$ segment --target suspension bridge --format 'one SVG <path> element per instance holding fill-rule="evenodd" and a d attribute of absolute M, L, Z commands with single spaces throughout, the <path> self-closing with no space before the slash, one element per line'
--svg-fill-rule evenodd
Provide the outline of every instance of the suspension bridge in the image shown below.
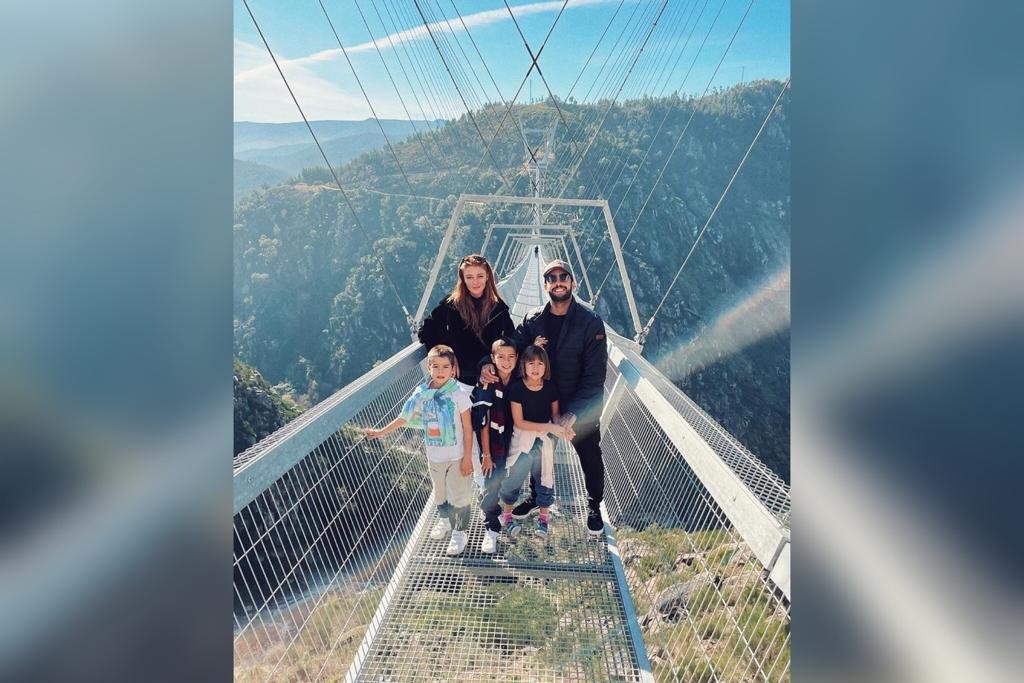
<path fill-rule="evenodd" d="M 545 540 L 525 534 L 511 542 L 502 534 L 495 555 L 478 552 L 483 531 L 481 512 L 474 508 L 467 551 L 454 558 L 444 554 L 446 542 L 427 535 L 436 517 L 419 434 L 403 429 L 378 442 L 365 439 L 365 430 L 389 423 L 424 376 L 425 348 L 414 342 L 234 459 L 234 659 L 237 680 L 452 681 L 788 681 L 790 676 L 790 488 L 642 356 L 646 335 L 764 128 L 762 124 L 649 321 L 641 322 L 622 251 L 641 218 L 637 215 L 621 241 L 616 228 L 617 212 L 598 190 L 593 197 L 565 196 L 570 179 L 579 172 L 605 118 L 570 126 L 560 109 L 538 143 L 512 113 L 518 91 L 509 101 L 497 130 L 509 119 L 524 142 L 524 170 L 511 184 L 492 156 L 491 144 L 474 121 L 484 148 L 481 165 L 490 158 L 503 182 L 497 193 L 459 195 L 416 310 L 410 314 L 393 282 L 391 286 L 412 328 L 422 319 L 469 206 L 510 205 L 530 213 L 524 221 L 489 223 L 479 250 L 490 258 L 515 321 L 545 301 L 541 271 L 545 262 L 558 257 L 574 265 L 579 304 L 594 307 L 610 272 L 598 281 L 581 253 L 575 221 L 550 220 L 554 211 L 593 212 L 612 250 L 632 328 L 625 334 L 608 327 L 608 362 L 600 433 L 606 471 L 603 536 L 587 534 L 584 478 L 572 446 L 559 441 L 551 534 Z M 671 35 L 681 40 L 697 3 L 667 10 L 665 2 L 652 4 L 631 24 L 639 3 L 618 38 L 635 44 L 611 70 L 604 96 L 618 98 L 628 80 L 641 75 L 658 84 L 665 74 L 635 68 L 656 27 L 674 22 Z M 429 14 L 429 3 L 413 3 L 454 86 L 472 118 L 471 81 L 459 71 L 452 24 Z M 555 130 L 564 123 L 567 153 L 554 170 Z M 555 25 L 535 52 L 520 33 L 534 70 Z M 622 178 L 624 166 L 591 183 L 597 189 Z M 412 196 L 418 195 L 389 142 L 390 153 Z M 515 194 L 521 178 L 529 179 L 530 194 Z M 788 80 L 763 121 L 767 122 L 789 84 Z M 423 62 L 403 62 L 413 73 Z M 335 185 L 350 200 L 335 174 Z"/>

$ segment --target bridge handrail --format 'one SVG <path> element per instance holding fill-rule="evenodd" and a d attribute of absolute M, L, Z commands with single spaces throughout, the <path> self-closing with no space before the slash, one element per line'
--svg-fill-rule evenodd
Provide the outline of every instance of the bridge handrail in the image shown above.
<path fill-rule="evenodd" d="M 241 510 L 360 411 L 381 395 L 391 385 L 425 358 L 427 350 L 418 342 L 414 342 L 331 396 L 234 458 L 234 514 L 238 514 Z"/>
<path fill-rule="evenodd" d="M 722 431 L 712 418 L 702 413 L 703 421 L 694 425 L 693 415 L 685 416 L 677 406 L 679 400 L 689 401 L 685 394 L 668 382 L 654 366 L 632 349 L 632 342 L 610 331 L 610 347 L 609 362 L 617 368 L 621 378 L 642 402 L 725 514 L 734 528 L 769 573 L 770 580 L 789 598 L 790 592 L 789 560 L 790 533 L 784 522 L 759 496 L 705 435 L 710 428 Z M 614 389 L 605 409 L 608 415 L 615 411 L 616 395 Z M 789 493 L 787 489 L 782 491 L 788 512 Z"/>

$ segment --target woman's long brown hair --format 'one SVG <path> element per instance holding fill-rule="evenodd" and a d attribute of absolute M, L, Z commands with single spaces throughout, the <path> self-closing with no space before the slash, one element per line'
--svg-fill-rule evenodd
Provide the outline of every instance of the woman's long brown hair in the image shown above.
<path fill-rule="evenodd" d="M 494 272 L 486 258 L 478 254 L 474 254 L 464 257 L 460 262 L 457 281 L 449 298 L 460 315 L 474 333 L 482 337 L 485 326 L 490 319 L 490 315 L 499 300 L 499 296 L 495 283 Z M 482 297 L 482 305 L 478 312 L 472 301 L 472 297 L 464 280 L 463 272 L 466 267 L 481 267 L 485 269 L 487 277 L 487 282 Z"/>

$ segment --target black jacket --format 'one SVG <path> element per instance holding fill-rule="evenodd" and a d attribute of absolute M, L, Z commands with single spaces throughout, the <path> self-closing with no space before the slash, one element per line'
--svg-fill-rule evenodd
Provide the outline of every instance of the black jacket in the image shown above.
<path fill-rule="evenodd" d="M 559 406 L 562 413 L 573 412 L 581 422 L 597 422 L 603 403 L 603 395 L 607 366 L 607 349 L 604 324 L 599 316 L 580 304 L 573 298 L 555 344 L 556 357 L 551 358 L 552 376 L 560 396 Z M 517 328 L 514 339 L 520 352 L 532 343 L 537 336 L 550 337 L 544 328 L 545 314 L 550 304 L 531 310 Z"/>
<path fill-rule="evenodd" d="M 459 365 L 459 381 L 472 386 L 477 383 L 479 374 L 478 365 L 480 358 L 490 353 L 491 344 L 500 337 L 512 337 L 515 328 L 510 316 L 508 306 L 500 298 L 492 310 L 482 336 L 478 336 L 462 318 L 452 302 L 446 296 L 423 321 L 418 333 L 419 341 L 429 348 L 439 344 L 446 344 L 454 349 Z"/>

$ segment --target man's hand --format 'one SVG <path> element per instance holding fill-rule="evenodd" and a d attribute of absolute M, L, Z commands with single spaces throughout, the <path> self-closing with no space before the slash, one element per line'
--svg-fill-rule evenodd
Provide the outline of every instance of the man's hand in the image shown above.
<path fill-rule="evenodd" d="M 469 458 L 463 458 L 460 462 L 459 470 L 461 475 L 465 477 L 471 476 L 473 472 L 472 463 Z"/>
<path fill-rule="evenodd" d="M 489 363 L 481 367 L 480 378 L 483 382 L 490 384 L 491 383 L 496 383 L 499 379 L 496 373 L 496 367 L 492 364 Z"/>
<path fill-rule="evenodd" d="M 370 440 L 374 440 L 378 439 L 382 437 L 384 433 L 382 429 L 367 429 L 365 433 L 366 438 Z"/>
<path fill-rule="evenodd" d="M 546 337 L 539 335 L 534 339 L 534 345 L 538 346 L 542 348 L 546 348 L 546 345 L 548 341 Z"/>
<path fill-rule="evenodd" d="M 563 439 L 571 441 L 576 435 L 572 428 L 576 421 L 576 415 L 570 412 L 559 416 L 557 423 L 564 429 L 563 434 L 559 434 Z"/>
<path fill-rule="evenodd" d="M 482 471 L 485 476 L 490 476 L 494 468 L 494 465 L 492 457 L 490 454 L 484 454 L 482 461 Z"/>

